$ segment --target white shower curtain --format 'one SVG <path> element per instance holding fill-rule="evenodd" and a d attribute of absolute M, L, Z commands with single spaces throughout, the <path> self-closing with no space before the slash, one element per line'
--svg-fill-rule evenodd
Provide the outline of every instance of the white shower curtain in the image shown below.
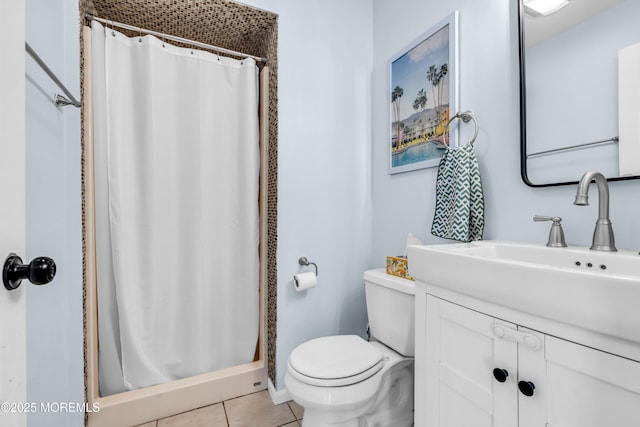
<path fill-rule="evenodd" d="M 259 168 L 257 67 L 251 58 L 239 61 L 200 51 L 174 47 L 151 36 L 129 38 L 94 21 L 92 25 L 92 61 L 96 195 L 100 388 L 102 396 L 147 386 L 254 361 L 259 325 L 258 192 Z"/>

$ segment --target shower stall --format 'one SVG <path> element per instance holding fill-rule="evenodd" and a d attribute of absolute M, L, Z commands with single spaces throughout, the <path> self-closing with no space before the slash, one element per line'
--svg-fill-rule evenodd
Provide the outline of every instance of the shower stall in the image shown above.
<path fill-rule="evenodd" d="M 275 104 L 277 15 L 227 1 L 96 1 L 81 1 L 83 184 L 86 394 L 88 403 L 101 410 L 87 413 L 88 426 L 136 425 L 266 388 L 275 342 L 267 338 L 275 327 L 275 279 L 275 173 Z M 232 39 L 228 28 L 240 24 L 240 31 L 240 41 Z M 246 42 L 252 30 L 257 45 Z M 210 34 L 202 34 L 202 28 L 218 28 Z"/>

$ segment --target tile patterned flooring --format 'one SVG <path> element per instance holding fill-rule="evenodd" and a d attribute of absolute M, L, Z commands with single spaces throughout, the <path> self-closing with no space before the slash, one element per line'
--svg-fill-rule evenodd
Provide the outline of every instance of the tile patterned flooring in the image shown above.
<path fill-rule="evenodd" d="M 274 406 L 267 390 L 222 402 L 166 418 L 144 424 L 137 427 L 300 427 L 304 409 L 293 401 Z"/>

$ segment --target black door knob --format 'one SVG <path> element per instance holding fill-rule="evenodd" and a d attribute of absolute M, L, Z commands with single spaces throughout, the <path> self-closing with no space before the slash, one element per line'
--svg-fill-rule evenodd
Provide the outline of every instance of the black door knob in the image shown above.
<path fill-rule="evenodd" d="M 22 259 L 12 252 L 5 261 L 3 269 L 3 282 L 6 289 L 11 290 L 17 289 L 20 285 L 23 279 L 27 279 L 35 285 L 43 285 L 48 283 L 55 277 L 56 271 L 56 267 L 55 263 L 51 258 L 45 257 L 39 257 L 35 258 L 28 264 L 22 264 Z"/>
<path fill-rule="evenodd" d="M 501 383 L 504 383 L 507 379 L 508 375 L 509 375 L 507 370 L 498 368 L 493 369 L 493 375 L 496 380 Z"/>
<path fill-rule="evenodd" d="M 518 383 L 518 387 L 522 394 L 526 396 L 533 396 L 535 388 L 535 384 L 529 381 L 519 381 Z"/>

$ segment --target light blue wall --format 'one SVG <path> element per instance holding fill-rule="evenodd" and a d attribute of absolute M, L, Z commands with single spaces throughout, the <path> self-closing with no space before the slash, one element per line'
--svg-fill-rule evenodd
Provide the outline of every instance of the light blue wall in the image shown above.
<path fill-rule="evenodd" d="M 454 10 L 460 13 L 460 109 L 474 111 L 481 125 L 476 145 L 483 181 L 486 205 L 485 239 L 503 239 L 545 243 L 549 225 L 532 222 L 533 214 L 551 214 L 562 216 L 568 244 L 590 245 L 594 224 L 597 217 L 597 202 L 587 207 L 573 206 L 575 186 L 535 189 L 525 186 L 520 178 L 519 163 L 519 96 L 518 55 L 515 0 L 453 0 L 444 2 L 433 0 L 375 0 L 374 5 L 374 58 L 372 84 L 372 171 L 374 220 L 372 265 L 381 263 L 385 255 L 399 253 L 402 249 L 407 232 L 412 232 L 429 243 L 443 243 L 447 241 L 429 235 L 433 217 L 436 170 L 430 169 L 396 175 L 387 175 L 387 133 L 389 104 L 386 61 L 412 40 Z M 611 183 L 611 216 L 619 248 L 640 249 L 640 223 L 637 219 L 640 205 L 640 181 Z"/>
<path fill-rule="evenodd" d="M 84 402 L 82 307 L 82 263 L 80 185 L 80 118 L 79 109 L 72 107 L 57 108 L 52 100 L 53 94 L 60 91 L 41 70 L 30 57 L 26 57 L 27 82 L 26 87 L 26 142 L 27 230 L 25 263 L 37 256 L 50 256 L 55 260 L 58 268 L 56 277 L 49 285 L 38 287 L 25 283 L 27 290 L 26 306 L 27 316 L 27 401 L 34 403 L 51 403 Z M 70 0 L 27 0 L 26 40 L 70 89 L 79 99 L 79 50 L 77 16 L 77 2 Z M 71 411 L 39 411 L 28 414 L 28 427 L 79 426 L 83 424 L 83 414 Z"/>
<path fill-rule="evenodd" d="M 245 3 L 277 13 L 279 17 L 278 83 L 279 87 L 278 232 L 277 388 L 284 388 L 283 378 L 289 354 L 294 347 L 311 338 L 335 334 L 357 334 L 365 336 L 366 316 L 362 273 L 373 265 L 370 260 L 372 219 L 370 148 L 371 135 L 370 110 L 370 79 L 372 51 L 372 15 L 371 0 L 342 1 L 338 0 L 250 0 Z M 297 263 L 299 256 L 305 256 L 319 266 L 319 285 L 314 289 L 299 294 L 293 288 L 293 275 L 301 271 Z"/>
<path fill-rule="evenodd" d="M 459 11 L 459 42 L 460 110 L 473 110 L 480 126 L 476 144 L 485 190 L 487 237 L 495 236 L 503 225 L 496 217 L 496 204 L 505 196 L 527 191 L 519 176 L 518 161 L 518 104 L 517 43 L 513 36 L 516 32 L 513 21 L 514 13 L 505 0 L 467 1 L 454 1 L 387 0 L 374 2 L 374 53 L 372 117 L 373 155 L 374 239 L 373 260 L 381 262 L 387 254 L 401 253 L 407 232 L 411 232 L 427 243 L 446 242 L 430 235 L 435 201 L 435 168 L 394 175 L 387 175 L 389 110 L 388 59 L 404 49 L 406 45 L 455 10 Z M 461 129 L 461 141 L 469 137 L 470 126 L 463 125 Z M 522 207 L 514 205 L 509 207 L 514 216 L 525 216 L 517 211 Z M 402 14 L 402 26 L 397 23 L 398 11 L 412 11 Z M 492 190 L 498 186 L 502 189 L 498 192 Z"/>

